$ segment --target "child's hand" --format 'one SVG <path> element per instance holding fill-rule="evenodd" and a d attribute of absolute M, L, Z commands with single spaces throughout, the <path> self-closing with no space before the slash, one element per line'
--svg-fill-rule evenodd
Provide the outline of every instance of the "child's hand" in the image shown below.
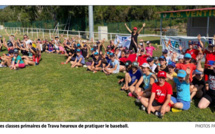
<path fill-rule="evenodd" d="M 201 35 L 199 33 L 197 37 L 199 41 L 200 39 L 201 41 Z"/>
<path fill-rule="evenodd" d="M 190 74 L 191 70 L 190 68 L 187 68 L 186 71 L 187 74 Z"/>
<path fill-rule="evenodd" d="M 145 27 L 146 24 L 144 22 L 142 26 Z"/>

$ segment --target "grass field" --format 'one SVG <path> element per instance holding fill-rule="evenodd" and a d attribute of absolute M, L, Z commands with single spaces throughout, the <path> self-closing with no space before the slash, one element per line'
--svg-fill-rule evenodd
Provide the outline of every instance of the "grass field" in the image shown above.
<path fill-rule="evenodd" d="M 8 68 L 0 68 L 0 78 L 1 82 L 0 87 L 0 121 L 79 121 L 145 121 L 215 121 L 215 116 L 211 107 L 204 110 L 197 109 L 198 99 L 192 102 L 190 110 L 177 113 L 167 113 L 162 120 L 153 115 L 149 115 L 145 112 L 140 110 L 138 105 L 135 104 L 135 99 L 128 97 L 126 93 L 119 90 L 120 88 L 117 81 L 125 75 L 123 73 L 107 76 L 101 72 L 94 73 L 86 71 L 86 68 L 72 68 L 68 65 L 61 65 L 60 63 L 66 59 L 63 55 L 42 53 L 42 60 L 38 66 L 31 66 L 24 69 L 17 70 L 11 70 Z M 146 40 L 157 42 L 158 39 L 147 38 Z M 161 50 L 155 52 L 155 56 L 159 56 L 161 54 Z M 5 52 L 5 51 L 0 53 L 1 54 Z"/>

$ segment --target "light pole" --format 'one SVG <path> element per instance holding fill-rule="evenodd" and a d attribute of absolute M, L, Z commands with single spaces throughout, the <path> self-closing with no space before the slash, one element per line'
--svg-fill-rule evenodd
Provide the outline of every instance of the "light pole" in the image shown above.
<path fill-rule="evenodd" d="M 91 5 L 88 6 L 89 22 L 89 39 L 93 38 L 94 40 L 94 32 L 93 34 L 94 29 L 93 18 L 93 6 Z"/>

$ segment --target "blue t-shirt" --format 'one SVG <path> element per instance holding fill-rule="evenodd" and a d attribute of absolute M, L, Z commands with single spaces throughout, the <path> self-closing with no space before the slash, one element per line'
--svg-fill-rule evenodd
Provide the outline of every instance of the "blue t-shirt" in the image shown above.
<path fill-rule="evenodd" d="M 178 78 L 175 78 L 174 76 L 173 80 L 176 84 L 177 94 L 177 99 L 180 99 L 186 101 L 190 101 L 190 84 L 185 81 L 184 81 L 181 83 Z"/>
<path fill-rule="evenodd" d="M 139 68 L 133 75 L 132 69 L 130 70 L 128 71 L 130 72 L 128 72 L 131 78 L 131 82 L 129 83 L 133 84 L 136 80 L 139 80 L 142 75 L 142 73 Z"/>
<path fill-rule="evenodd" d="M 108 65 L 110 63 L 111 59 L 110 60 L 107 56 L 106 58 Z"/>
<path fill-rule="evenodd" d="M 83 56 L 81 55 L 80 54 L 79 58 L 77 54 L 76 58 L 78 62 L 82 57 L 82 59 L 80 63 L 85 64 L 85 60 Z"/>
<path fill-rule="evenodd" d="M 143 88 L 146 89 L 148 89 L 150 85 L 150 79 L 153 74 L 153 73 L 148 74 L 150 75 L 143 74 L 143 80 L 144 84 Z M 154 81 L 157 82 L 157 79 Z"/>
<path fill-rule="evenodd" d="M 114 62 L 110 61 L 110 65 L 114 68 L 116 64 L 117 66 L 117 67 L 115 71 L 118 72 L 119 72 L 119 66 L 120 68 L 119 61 L 115 59 Z"/>

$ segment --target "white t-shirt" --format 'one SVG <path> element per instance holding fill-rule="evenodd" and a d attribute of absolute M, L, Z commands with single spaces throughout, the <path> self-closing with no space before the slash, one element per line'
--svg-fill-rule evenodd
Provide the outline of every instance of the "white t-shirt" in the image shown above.
<path fill-rule="evenodd" d="M 154 72 L 157 66 L 156 64 L 153 64 L 150 68 L 154 74 Z"/>

